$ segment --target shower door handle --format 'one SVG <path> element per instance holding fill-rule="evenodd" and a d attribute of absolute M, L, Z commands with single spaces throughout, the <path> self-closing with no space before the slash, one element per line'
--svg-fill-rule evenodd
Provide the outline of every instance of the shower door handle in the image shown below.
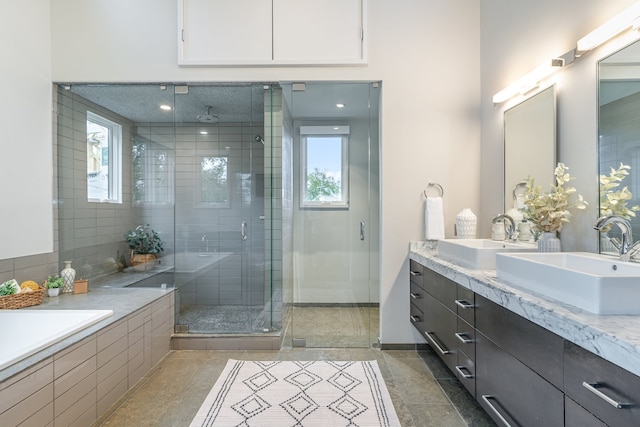
<path fill-rule="evenodd" d="M 364 241 L 365 239 L 365 221 L 361 221 L 360 224 L 360 240 Z"/>
<path fill-rule="evenodd" d="M 246 222 L 242 222 L 241 227 L 241 239 L 242 241 L 246 241 L 248 237 L 247 236 L 247 224 Z"/>

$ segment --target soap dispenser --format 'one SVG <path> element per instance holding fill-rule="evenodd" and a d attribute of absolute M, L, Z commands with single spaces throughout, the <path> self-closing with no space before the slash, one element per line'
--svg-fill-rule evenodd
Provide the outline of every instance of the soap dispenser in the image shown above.
<path fill-rule="evenodd" d="M 528 242 L 530 241 L 532 236 L 530 223 L 526 219 L 522 219 L 517 228 L 518 230 L 518 240 L 522 242 Z"/>

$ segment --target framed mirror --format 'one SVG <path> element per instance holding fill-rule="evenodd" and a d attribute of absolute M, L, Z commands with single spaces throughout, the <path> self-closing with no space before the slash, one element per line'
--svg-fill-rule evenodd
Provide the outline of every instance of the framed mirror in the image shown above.
<path fill-rule="evenodd" d="M 629 220 L 636 240 L 640 235 L 640 40 L 601 60 L 598 64 L 598 130 L 599 186 L 600 215 L 619 215 Z M 617 251 L 601 233 L 600 252 L 617 254 Z M 619 237 L 619 230 L 614 226 L 609 232 L 609 237 Z"/>
<path fill-rule="evenodd" d="M 504 169 L 505 173 L 504 204 L 504 212 L 516 206 L 516 197 L 524 188 L 523 181 L 531 176 L 540 184 L 545 185 L 552 182 L 556 161 L 556 105 L 555 86 L 550 86 L 504 112 Z"/>

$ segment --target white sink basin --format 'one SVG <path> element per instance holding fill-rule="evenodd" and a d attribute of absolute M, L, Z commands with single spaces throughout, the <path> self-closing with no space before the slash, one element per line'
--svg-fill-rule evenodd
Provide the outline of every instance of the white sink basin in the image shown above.
<path fill-rule="evenodd" d="M 625 262 L 609 256 L 586 253 L 523 253 L 521 254 L 497 254 L 496 259 L 496 271 L 498 279 L 597 314 L 640 314 L 640 264 Z"/>
<path fill-rule="evenodd" d="M 446 261 L 451 262 L 466 268 L 482 270 L 494 270 L 496 267 L 496 254 L 500 252 L 526 252 L 538 250 L 533 244 L 521 243 L 511 243 L 503 241 L 497 241 L 486 239 L 448 239 L 446 240 L 439 240 L 437 248 L 438 253 L 438 257 Z"/>

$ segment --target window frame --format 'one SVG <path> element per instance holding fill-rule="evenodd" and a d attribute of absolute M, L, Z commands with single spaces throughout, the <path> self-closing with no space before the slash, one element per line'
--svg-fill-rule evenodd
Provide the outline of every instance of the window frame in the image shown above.
<path fill-rule="evenodd" d="M 86 167 L 87 179 L 87 201 L 93 203 L 113 203 L 122 204 L 122 130 L 122 125 L 98 114 L 88 110 L 86 120 L 93 123 L 106 128 L 109 130 L 108 151 L 108 182 L 108 195 L 106 199 L 90 197 L 88 181 L 88 162 Z M 88 151 L 88 145 L 85 146 Z M 86 133 L 88 137 L 88 129 Z"/>
<path fill-rule="evenodd" d="M 349 209 L 349 145 L 350 127 L 343 125 L 338 125 L 334 126 L 300 126 L 300 187 L 299 191 L 300 203 L 300 208 L 341 209 Z M 308 138 L 322 138 L 325 137 L 341 137 L 341 199 L 337 201 L 313 201 L 307 199 L 308 163 L 307 150 Z"/>

